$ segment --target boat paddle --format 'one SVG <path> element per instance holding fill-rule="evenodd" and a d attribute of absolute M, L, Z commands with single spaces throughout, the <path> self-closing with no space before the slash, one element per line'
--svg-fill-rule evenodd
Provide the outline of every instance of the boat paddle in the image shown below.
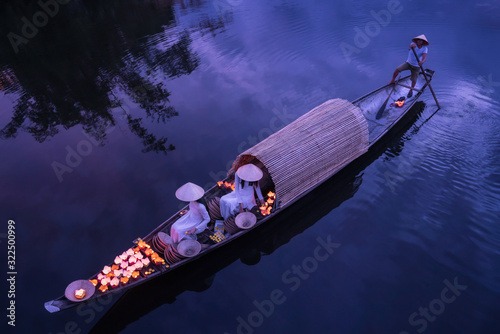
<path fill-rule="evenodd" d="M 382 115 L 386 108 L 387 103 L 389 99 L 394 91 L 397 83 L 399 80 L 399 76 L 398 79 L 393 83 L 393 87 L 389 95 L 383 104 L 378 111 L 376 115 L 376 119 L 380 119 Z"/>
<path fill-rule="evenodd" d="M 428 78 L 422 66 L 423 65 L 419 65 L 420 68 L 428 85 L 437 105 L 438 109 L 440 109 L 440 106 L 435 94 Z M 414 54 L 418 64 L 420 61 L 414 48 L 411 48 Z"/>

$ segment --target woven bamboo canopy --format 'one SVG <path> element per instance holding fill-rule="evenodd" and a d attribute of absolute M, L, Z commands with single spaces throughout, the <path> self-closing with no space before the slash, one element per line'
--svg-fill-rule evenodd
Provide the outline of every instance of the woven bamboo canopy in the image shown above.
<path fill-rule="evenodd" d="M 274 183 L 277 197 L 281 202 L 281 206 L 285 206 L 302 195 L 316 187 L 348 164 L 356 158 L 368 150 L 369 142 L 368 125 L 360 109 L 349 102 L 341 99 L 333 99 L 327 101 L 299 118 L 290 124 L 239 155 L 233 165 L 233 171 L 242 164 L 257 160 L 262 163 L 267 170 Z"/>

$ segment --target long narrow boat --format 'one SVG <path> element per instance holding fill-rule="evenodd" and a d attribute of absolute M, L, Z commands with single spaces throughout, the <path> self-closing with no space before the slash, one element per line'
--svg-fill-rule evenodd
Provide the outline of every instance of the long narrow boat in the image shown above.
<path fill-rule="evenodd" d="M 217 212 L 210 210 L 217 206 L 217 199 L 230 192 L 234 183 L 234 172 L 242 165 L 251 163 L 261 168 L 264 173 L 261 183 L 263 194 L 267 195 L 267 204 L 253 209 L 258 221 L 248 229 L 240 229 L 233 223 L 225 221 L 224 225 L 231 234 L 215 233 L 211 224 L 212 231 L 207 231 L 211 238 L 211 244 L 193 257 L 181 257 L 175 247 L 168 245 L 163 249 L 158 236 L 169 234 L 171 225 L 185 213 L 187 206 L 165 221 L 143 238 L 135 240 L 129 249 L 109 263 L 102 271 L 85 280 L 74 282 L 67 287 L 65 295 L 45 303 L 45 308 L 52 313 L 87 303 L 110 294 L 120 293 L 177 269 L 201 258 L 266 223 L 287 207 L 298 201 L 349 164 L 366 153 L 398 124 L 402 123 L 411 108 L 421 95 L 428 84 L 421 73 L 415 87 L 416 93 L 413 97 L 405 100 L 402 106 L 390 103 L 380 119 L 375 118 L 378 110 L 392 90 L 393 85 L 386 85 L 352 102 L 339 99 L 328 100 L 241 154 L 236 158 L 226 179 L 219 182 L 205 193 L 203 198 L 208 208 L 213 223 L 219 218 Z M 133 276 L 127 275 L 125 279 L 118 279 L 126 268 L 116 268 L 121 255 L 123 259 L 146 260 L 140 268 L 136 268 Z M 396 86 L 392 95 L 393 101 L 408 94 L 410 83 L 409 76 L 401 79 Z M 80 290 L 82 281 L 84 286 L 90 286 L 80 301 L 72 295 L 75 289 Z M 105 285 L 101 284 L 103 277 L 117 278 L 112 287 L 107 280 Z M 426 69 L 427 76 L 431 81 L 435 71 Z M 113 275 L 114 269 L 120 272 L 119 276 Z"/>

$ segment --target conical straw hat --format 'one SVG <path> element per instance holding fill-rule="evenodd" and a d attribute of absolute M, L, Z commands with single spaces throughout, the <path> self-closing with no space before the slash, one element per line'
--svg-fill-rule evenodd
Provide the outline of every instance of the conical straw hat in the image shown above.
<path fill-rule="evenodd" d="M 180 254 L 185 257 L 192 257 L 197 255 L 201 250 L 201 245 L 198 241 L 194 240 L 186 239 L 187 240 L 183 240 L 178 244 L 177 249 Z"/>
<path fill-rule="evenodd" d="M 197 185 L 190 182 L 188 182 L 182 186 L 176 191 L 175 195 L 179 200 L 188 202 L 195 201 L 199 199 L 204 196 L 204 192 L 203 188 Z"/>
<path fill-rule="evenodd" d="M 253 213 L 249 212 L 242 212 L 237 215 L 235 219 L 235 224 L 241 229 L 248 229 L 254 226 L 256 222 L 256 217 Z"/>
<path fill-rule="evenodd" d="M 421 35 L 420 35 L 416 37 L 415 37 L 411 40 L 416 43 L 416 39 L 420 39 L 424 41 L 424 45 L 429 45 L 429 43 L 425 35 L 423 34 Z"/>
<path fill-rule="evenodd" d="M 238 169 L 236 173 L 237 173 L 238 177 L 246 181 L 253 182 L 257 181 L 261 179 L 263 175 L 263 172 L 256 166 L 252 164 L 247 164 L 242 166 Z"/>

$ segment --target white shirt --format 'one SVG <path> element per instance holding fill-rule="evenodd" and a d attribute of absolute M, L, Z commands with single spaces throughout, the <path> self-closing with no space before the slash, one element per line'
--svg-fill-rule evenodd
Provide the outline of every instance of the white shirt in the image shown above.
<path fill-rule="evenodd" d="M 419 49 L 418 46 L 414 48 L 414 49 L 417 54 L 419 61 L 422 61 L 424 52 L 425 53 L 428 53 L 428 49 L 427 46 L 421 46 L 423 47 Z M 410 48 L 408 56 L 408 59 L 405 61 L 407 62 L 411 65 L 417 67 L 419 66 L 417 61 L 416 60 L 415 56 Z"/>

